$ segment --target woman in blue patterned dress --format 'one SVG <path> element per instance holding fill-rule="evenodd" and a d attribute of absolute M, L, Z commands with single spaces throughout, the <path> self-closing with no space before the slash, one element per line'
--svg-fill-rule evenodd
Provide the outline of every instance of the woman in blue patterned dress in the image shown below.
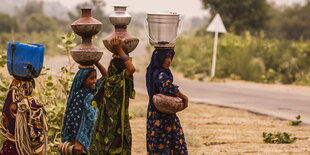
<path fill-rule="evenodd" d="M 146 83 L 148 91 L 149 97 L 149 102 L 147 116 L 147 132 L 146 136 L 147 142 L 147 152 L 151 155 L 156 154 L 161 155 L 178 154 L 176 155 L 184 154 L 188 154 L 187 147 L 185 140 L 184 133 L 179 120 L 178 116 L 175 114 L 166 114 L 159 111 L 154 105 L 152 99 L 154 95 L 160 93 L 165 95 L 174 96 L 181 98 L 184 105 L 184 109 L 186 108 L 188 103 L 188 97 L 181 93 L 177 86 L 173 85 L 173 76 L 169 68 L 172 60 L 175 53 L 173 49 L 165 48 L 167 49 L 155 49 L 152 56 L 151 61 L 147 69 L 146 78 Z"/>
<path fill-rule="evenodd" d="M 91 103 L 92 98 L 93 100 L 93 95 L 96 91 L 99 81 L 97 81 L 97 74 L 95 68 L 89 68 L 87 69 L 81 69 L 77 72 L 73 81 L 68 100 L 64 120 L 62 130 L 62 142 L 68 141 L 74 144 L 74 149 L 77 154 L 87 153 L 89 150 L 91 141 L 91 137 L 94 125 L 96 120 L 97 114 L 97 110 Z M 97 68 L 101 71 L 102 76 L 106 76 L 106 71 L 104 67 L 100 63 L 96 63 Z"/>

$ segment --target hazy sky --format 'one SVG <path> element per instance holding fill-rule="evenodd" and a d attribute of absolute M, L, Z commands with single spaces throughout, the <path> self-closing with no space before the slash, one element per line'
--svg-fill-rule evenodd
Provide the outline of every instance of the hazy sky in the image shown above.
<path fill-rule="evenodd" d="M 207 11 L 202 9 L 202 5 L 201 0 L 104 0 L 105 3 L 106 1 L 106 8 L 107 13 L 109 13 L 113 11 L 112 5 L 120 4 L 125 5 L 129 5 L 128 10 L 132 12 L 158 12 L 173 11 L 181 14 L 187 16 L 185 17 L 202 16 L 208 14 Z M 42 0 L 45 1 L 57 1 L 61 3 L 63 5 L 69 8 L 71 8 L 82 2 L 88 1 L 90 0 Z M 294 3 L 302 3 L 306 1 L 304 0 L 270 0 L 268 1 L 273 1 L 278 5 L 290 5 Z"/>

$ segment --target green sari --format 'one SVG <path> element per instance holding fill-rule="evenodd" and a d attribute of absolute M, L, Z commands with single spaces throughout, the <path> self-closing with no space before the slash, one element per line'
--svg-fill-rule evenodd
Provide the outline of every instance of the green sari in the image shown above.
<path fill-rule="evenodd" d="M 104 78 L 98 90 L 93 99 L 92 104 L 99 109 L 97 121 L 95 127 L 92 138 L 90 153 L 92 155 L 110 155 L 114 154 L 123 155 L 131 155 L 131 150 L 132 137 L 131 130 L 129 120 L 129 114 L 128 110 L 129 104 L 129 98 L 134 99 L 135 93 L 133 86 L 133 76 L 129 76 L 125 75 L 126 68 L 120 71 L 112 62 L 108 70 L 108 76 Z"/>

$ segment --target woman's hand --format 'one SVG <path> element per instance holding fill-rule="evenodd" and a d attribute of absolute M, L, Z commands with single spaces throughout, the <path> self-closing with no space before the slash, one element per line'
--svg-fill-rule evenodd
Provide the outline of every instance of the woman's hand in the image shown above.
<path fill-rule="evenodd" d="M 179 88 L 179 86 L 175 84 L 173 84 L 175 88 Z"/>
<path fill-rule="evenodd" d="M 125 64 L 125 65 L 127 69 L 125 73 L 127 75 L 133 75 L 134 71 L 135 73 L 135 68 L 131 61 L 127 55 L 126 54 L 121 47 L 121 43 L 120 38 L 119 40 L 116 36 L 115 38 L 111 39 L 111 44 L 116 52 L 117 52 L 119 56 L 124 57 L 124 56 L 126 57 L 127 56 L 127 59 L 125 59 L 121 58 L 124 60 Z"/>
<path fill-rule="evenodd" d="M 82 145 L 77 141 L 75 141 L 74 145 L 74 149 L 76 153 L 76 154 L 81 155 L 84 151 L 85 153 L 84 149 L 84 146 Z"/>
<path fill-rule="evenodd" d="M 102 76 L 102 77 L 106 77 L 107 76 L 107 72 L 103 65 L 98 62 L 95 63 L 96 66 L 99 70 Z"/>
<path fill-rule="evenodd" d="M 188 106 L 188 97 L 184 95 L 184 96 L 185 97 L 181 98 L 183 103 L 184 103 L 183 109 L 187 108 Z"/>
<path fill-rule="evenodd" d="M 183 103 L 184 103 L 183 109 L 182 110 L 186 109 L 188 106 L 188 97 L 179 91 L 176 95 L 177 97 L 181 98 Z"/>
<path fill-rule="evenodd" d="M 122 55 L 123 52 L 124 54 L 124 52 L 121 47 L 121 40 L 116 37 L 114 38 L 112 38 L 110 43 L 111 43 L 112 46 L 115 51 L 120 55 Z"/>

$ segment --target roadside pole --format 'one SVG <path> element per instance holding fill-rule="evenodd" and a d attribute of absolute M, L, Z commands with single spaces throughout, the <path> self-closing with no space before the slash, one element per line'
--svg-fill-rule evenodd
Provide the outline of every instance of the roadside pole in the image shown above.
<path fill-rule="evenodd" d="M 214 43 L 213 52 L 212 65 L 211 74 L 211 78 L 212 80 L 215 76 L 216 61 L 218 38 L 218 33 L 227 33 L 226 29 L 221 18 L 219 14 L 216 14 L 216 16 L 214 18 L 211 22 L 207 29 L 208 32 L 215 32 L 215 36 Z"/>
<path fill-rule="evenodd" d="M 218 39 L 218 32 L 215 32 L 215 37 L 214 41 L 213 54 L 212 63 L 211 78 L 214 78 L 215 74 L 216 62 L 217 49 Z"/>

